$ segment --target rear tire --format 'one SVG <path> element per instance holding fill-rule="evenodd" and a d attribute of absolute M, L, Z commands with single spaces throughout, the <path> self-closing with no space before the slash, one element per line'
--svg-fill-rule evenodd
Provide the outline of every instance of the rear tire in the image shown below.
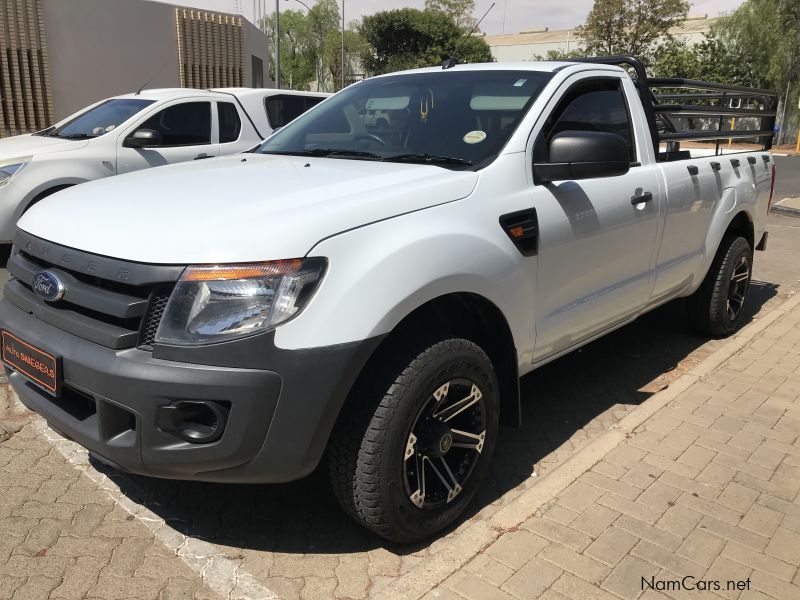
<path fill-rule="evenodd" d="M 701 333 L 718 338 L 730 336 L 742 326 L 744 318 L 744 309 L 752 273 L 752 249 L 745 238 L 738 236 L 726 236 L 722 240 L 708 273 L 700 287 L 693 295 L 688 298 L 687 305 L 690 319 L 695 328 Z"/>
<path fill-rule="evenodd" d="M 465 339 L 449 338 L 429 343 L 412 344 L 403 351 L 395 349 L 382 355 L 394 360 L 384 360 L 357 385 L 339 419 L 328 448 L 329 475 L 337 499 L 345 511 L 360 524 L 382 537 L 400 543 L 420 541 L 452 524 L 462 513 L 472 499 L 487 471 L 497 435 L 499 415 L 498 385 L 491 361 L 479 346 Z"/>

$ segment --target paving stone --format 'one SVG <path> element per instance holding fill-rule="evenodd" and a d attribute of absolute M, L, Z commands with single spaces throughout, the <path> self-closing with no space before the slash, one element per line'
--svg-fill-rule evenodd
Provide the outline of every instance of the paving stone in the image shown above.
<path fill-rule="evenodd" d="M 658 573 L 660 568 L 635 556 L 626 556 L 603 582 L 601 587 L 617 595 L 626 600 L 634 600 L 642 594 L 643 588 L 642 579 L 646 580 Z"/>
<path fill-rule="evenodd" d="M 730 524 L 708 516 L 704 516 L 698 528 L 707 530 L 717 536 L 733 542 L 747 546 L 758 551 L 762 551 L 766 546 L 768 542 L 768 538 Z"/>
<path fill-rule="evenodd" d="M 694 529 L 688 536 L 678 549 L 678 554 L 694 562 L 707 567 L 711 565 L 714 560 L 719 554 L 725 543 L 724 540 L 702 529 Z"/>
<path fill-rule="evenodd" d="M 791 581 L 797 569 L 793 566 L 772 556 L 768 556 L 743 545 L 733 542 L 728 542 L 722 552 L 723 556 L 747 566 L 763 572 L 768 573 L 786 581 Z"/>
<path fill-rule="evenodd" d="M 564 573 L 552 586 L 552 590 L 563 595 L 572 600 L 618 600 L 615 596 L 569 573 Z"/>
<path fill-rule="evenodd" d="M 610 527 L 599 536 L 584 552 L 587 555 L 612 567 L 618 564 L 623 557 L 627 555 L 631 548 L 638 542 L 639 538 L 623 529 L 615 527 Z"/>
<path fill-rule="evenodd" d="M 646 561 L 675 573 L 690 575 L 695 577 L 699 577 L 704 573 L 705 569 L 699 564 L 687 559 L 681 557 L 674 553 L 667 551 L 663 548 L 643 540 L 640 540 L 632 550 L 632 554 Z"/>
<path fill-rule="evenodd" d="M 523 528 L 551 541 L 563 544 L 580 552 L 592 542 L 590 537 L 576 530 L 546 519 L 538 518 L 533 518 L 522 524 Z"/>
<path fill-rule="evenodd" d="M 541 594 L 548 588 L 562 575 L 563 570 L 550 562 L 537 558 L 533 558 L 520 569 L 501 586 L 503 590 L 520 598 L 540 598 Z"/>
<path fill-rule="evenodd" d="M 682 454 L 678 457 L 677 461 L 700 470 L 704 468 L 712 459 L 716 455 L 715 451 L 696 445 L 692 445 Z"/>
<path fill-rule="evenodd" d="M 742 528 L 767 537 L 772 536 L 778 526 L 781 522 L 783 518 L 782 514 L 756 503 L 752 505 L 739 524 Z"/>
<path fill-rule="evenodd" d="M 653 507 L 662 513 L 675 504 L 676 499 L 683 493 L 681 490 L 660 481 L 654 481 L 651 486 L 644 490 L 637 499 L 637 502 Z"/>
<path fill-rule="evenodd" d="M 721 589 L 715 593 L 727 598 L 733 600 L 741 596 L 749 600 L 753 595 L 753 589 L 751 583 L 747 581 L 752 573 L 752 569 L 730 560 L 722 556 L 717 556 L 713 563 L 705 575 L 703 579 L 719 581 Z M 742 584 L 745 586 L 742 590 Z"/>
<path fill-rule="evenodd" d="M 579 554 L 571 549 L 558 544 L 550 544 L 538 554 L 539 558 L 550 562 L 562 569 L 592 583 L 599 585 L 600 581 L 607 575 L 610 570 L 608 566 L 597 561 L 590 557 Z"/>
<path fill-rule="evenodd" d="M 698 512 L 738 526 L 742 514 L 738 512 L 721 505 L 687 493 L 683 493 L 678 499 L 676 503 Z"/>
<path fill-rule="evenodd" d="M 598 504 L 593 504 L 588 508 L 573 521 L 570 526 L 575 529 L 595 538 L 608 528 L 621 514 L 618 512 Z"/>
<path fill-rule="evenodd" d="M 515 570 L 486 554 L 479 554 L 465 566 L 465 570 L 473 573 L 485 579 L 496 586 L 500 586 L 510 578 L 515 575 Z"/>
<path fill-rule="evenodd" d="M 513 597 L 503 591 L 485 580 L 472 573 L 463 572 L 450 586 L 456 592 L 468 600 L 512 600 Z"/>
<path fill-rule="evenodd" d="M 759 492 L 735 482 L 731 482 L 727 487 L 719 496 L 716 500 L 716 502 L 735 511 L 742 513 L 746 512 L 759 496 Z"/>
<path fill-rule="evenodd" d="M 661 515 L 664 512 L 641 503 L 631 501 L 619 496 L 609 493 L 598 499 L 598 503 L 626 515 L 651 524 L 655 523 Z"/>
<path fill-rule="evenodd" d="M 640 489 L 636 487 L 617 480 L 612 479 L 591 471 L 589 471 L 580 478 L 582 482 L 600 489 L 620 496 L 629 500 L 633 500 L 641 493 Z"/>
<path fill-rule="evenodd" d="M 764 552 L 768 555 L 774 556 L 792 565 L 796 566 L 800 565 L 800 533 L 784 528 L 780 527 L 773 534 Z"/>
<path fill-rule="evenodd" d="M 520 530 L 507 533 L 502 536 L 485 551 L 492 557 L 513 569 L 519 569 L 549 543 L 544 538 L 524 530 Z"/>
<path fill-rule="evenodd" d="M 620 477 L 620 481 L 627 484 L 632 485 L 642 490 L 648 488 L 662 473 L 663 469 L 646 462 L 642 461 L 630 468 L 624 475 Z"/>
<path fill-rule="evenodd" d="M 558 504 L 579 513 L 581 513 L 594 503 L 594 501 L 603 494 L 604 491 L 579 480 L 572 484 L 563 492 L 558 496 L 557 501 Z"/>

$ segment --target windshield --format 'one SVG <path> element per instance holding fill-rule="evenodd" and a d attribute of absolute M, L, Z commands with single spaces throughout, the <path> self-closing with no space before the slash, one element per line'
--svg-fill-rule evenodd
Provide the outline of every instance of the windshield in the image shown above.
<path fill-rule="evenodd" d="M 459 71 L 443 70 L 439 72 L 414 73 L 374 78 L 352 85 L 298 118 L 265 141 L 257 151 L 261 153 L 324 156 L 355 159 L 429 163 L 448 168 L 464 168 L 485 166 L 499 153 L 533 102 L 551 77 L 551 73 L 531 71 Z"/>
<path fill-rule="evenodd" d="M 96 137 L 110 132 L 154 102 L 153 100 L 139 99 L 113 99 L 105 101 L 83 113 L 65 124 L 57 128 L 46 130 L 42 133 L 46 135 L 70 139 L 84 139 Z"/>

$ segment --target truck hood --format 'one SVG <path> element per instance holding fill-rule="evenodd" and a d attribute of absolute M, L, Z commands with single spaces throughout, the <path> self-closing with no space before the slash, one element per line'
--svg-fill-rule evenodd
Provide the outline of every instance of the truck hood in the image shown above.
<path fill-rule="evenodd" d="M 167 166 L 101 180 L 66 189 L 36 204 L 17 223 L 22 230 L 51 242 L 97 254 L 146 263 L 179 264 L 258 261 L 302 257 L 321 239 L 367 224 L 469 196 L 478 181 L 478 174 L 471 171 L 453 171 L 434 166 L 340 159 L 258 155 L 242 155 Z"/>
<path fill-rule="evenodd" d="M 0 139 L 0 161 L 10 159 L 27 156 L 33 156 L 55 152 L 69 151 L 83 148 L 88 144 L 88 140 L 68 140 L 52 137 L 32 135 L 29 134 Z"/>

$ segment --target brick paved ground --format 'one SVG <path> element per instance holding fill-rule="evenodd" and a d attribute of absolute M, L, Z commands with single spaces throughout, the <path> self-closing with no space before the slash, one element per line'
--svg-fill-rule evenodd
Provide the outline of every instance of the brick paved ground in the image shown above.
<path fill-rule="evenodd" d="M 427 597 L 471 599 L 532 598 L 584 600 L 718 598 L 753 600 L 791 600 L 800 598 L 800 315 L 798 308 L 776 321 L 712 374 L 688 388 L 644 423 L 566 489 L 518 527 L 503 534 L 484 551 Z M 689 575 L 698 580 L 720 581 L 721 590 L 707 592 L 664 589 L 667 583 Z M 661 582 L 661 590 L 642 589 L 642 578 Z M 750 589 L 726 589 L 730 580 Z"/>
<path fill-rule="evenodd" d="M 104 491 L 65 461 L 56 449 L 29 427 L 24 429 L 0 445 L 0 599 L 72 599 L 93 598 L 108 600 L 120 598 L 167 599 L 215 598 L 191 569 L 154 538 L 148 529 L 115 503 Z"/>

